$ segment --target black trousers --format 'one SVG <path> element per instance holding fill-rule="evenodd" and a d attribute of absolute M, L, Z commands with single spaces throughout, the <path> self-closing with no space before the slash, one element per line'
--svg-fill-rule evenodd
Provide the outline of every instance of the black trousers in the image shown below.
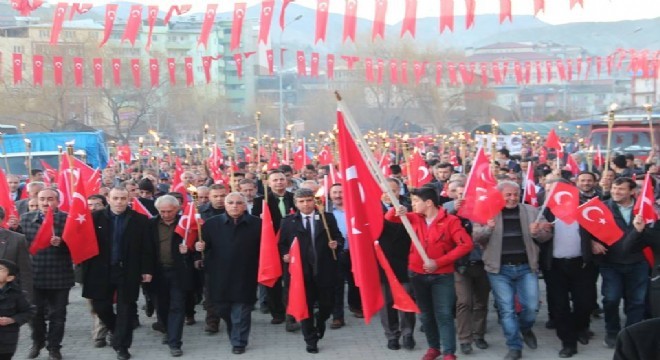
<path fill-rule="evenodd" d="M 11 360 L 14 354 L 15 353 L 1 353 L 0 356 L 0 360 Z"/>
<path fill-rule="evenodd" d="M 359 289 L 355 284 L 352 269 L 350 254 L 350 252 L 345 250 L 337 252 L 338 262 L 338 278 L 335 290 L 335 296 L 333 314 L 332 313 L 333 319 L 344 319 L 344 304 L 345 284 L 347 284 L 348 291 L 347 298 L 347 302 L 350 310 L 361 310 L 362 308 L 361 299 Z"/>
<path fill-rule="evenodd" d="M 71 289 L 34 289 L 33 300 L 37 312 L 31 322 L 32 330 L 32 339 L 35 344 L 46 345 L 47 350 L 57 350 L 61 348 L 61 344 L 64 334 L 69 292 Z M 48 327 L 46 324 L 46 317 L 48 320 Z"/>
<path fill-rule="evenodd" d="M 553 259 L 551 269 L 544 272 L 546 279 L 547 288 L 550 310 L 553 315 L 557 334 L 563 346 L 577 347 L 577 333 L 589 329 L 591 311 L 596 298 L 594 279 L 594 266 L 590 263 L 583 263 L 582 257 L 570 259 Z"/>
<path fill-rule="evenodd" d="M 306 319 L 301 321 L 301 328 L 304 339 L 307 344 L 315 344 L 319 341 L 318 334 L 318 328 L 319 324 L 325 323 L 332 313 L 334 305 L 334 298 L 335 286 L 324 287 L 318 286 L 315 281 L 305 281 L 305 288 L 309 317 Z M 314 316 L 314 307 L 318 302 L 318 312 Z"/>
<path fill-rule="evenodd" d="M 280 277 L 275 283 L 273 287 L 266 287 L 267 299 L 267 304 L 271 315 L 273 319 L 285 319 L 285 308 L 283 296 L 283 289 L 282 280 Z"/>
<path fill-rule="evenodd" d="M 127 299 L 126 293 L 127 289 L 124 285 L 120 285 L 123 277 L 121 269 L 112 268 L 111 273 L 111 279 L 110 290 L 106 297 L 101 299 L 92 299 L 92 308 L 99 318 L 113 334 L 112 341 L 112 346 L 116 349 L 122 348 L 127 349 L 131 347 L 133 335 L 133 321 L 137 313 L 137 305 L 135 301 Z M 116 313 L 112 307 L 116 296 Z"/>

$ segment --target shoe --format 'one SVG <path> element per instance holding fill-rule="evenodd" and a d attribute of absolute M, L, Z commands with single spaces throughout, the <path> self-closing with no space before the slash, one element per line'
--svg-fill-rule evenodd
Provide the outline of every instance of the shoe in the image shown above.
<path fill-rule="evenodd" d="M 288 332 L 294 332 L 300 329 L 301 327 L 300 323 L 296 322 L 294 321 L 296 320 L 292 320 L 290 321 L 286 321 L 285 330 Z M 325 331 L 325 330 L 326 329 L 322 330 Z"/>
<path fill-rule="evenodd" d="M 159 332 L 163 333 L 167 333 L 167 330 L 162 322 L 156 322 L 152 324 L 152 329 Z"/>
<path fill-rule="evenodd" d="M 440 350 L 435 348 L 429 348 L 425 354 L 422 358 L 422 360 L 434 360 L 440 356 L 442 354 Z"/>
<path fill-rule="evenodd" d="M 154 313 L 155 309 L 154 306 L 153 301 L 147 301 L 144 309 L 147 317 L 152 317 Z"/>
<path fill-rule="evenodd" d="M 170 348 L 170 355 L 173 357 L 179 357 L 183 355 L 183 351 L 179 348 Z"/>
<path fill-rule="evenodd" d="M 489 346 L 489 344 L 484 340 L 486 339 L 475 339 L 474 342 L 476 347 L 483 350 L 488 348 Z"/>
<path fill-rule="evenodd" d="M 390 339 L 392 340 L 388 340 L 387 347 L 388 349 L 393 350 L 399 350 L 401 347 L 399 343 L 398 339 Z"/>
<path fill-rule="evenodd" d="M 238 355 L 245 353 L 245 347 L 238 346 L 234 346 L 232 349 L 232 353 Z"/>
<path fill-rule="evenodd" d="M 219 328 L 218 324 L 212 323 L 207 323 L 204 330 L 205 332 L 210 334 L 213 333 L 217 333 L 219 332 Z"/>
<path fill-rule="evenodd" d="M 325 321 L 318 321 L 317 319 L 317 327 L 316 325 L 318 337 L 319 339 L 323 339 L 326 330 L 326 326 Z"/>
<path fill-rule="evenodd" d="M 603 314 L 603 310 L 599 308 L 597 308 L 593 310 L 591 316 L 596 319 L 600 319 L 602 317 L 601 315 Z"/>
<path fill-rule="evenodd" d="M 332 329 L 338 329 L 346 325 L 343 319 L 333 319 L 331 324 L 330 327 Z"/>
<path fill-rule="evenodd" d="M 577 349 L 574 347 L 563 347 L 559 352 L 558 356 L 561 358 L 569 358 L 576 354 L 577 354 Z"/>
<path fill-rule="evenodd" d="M 537 347 L 537 340 L 535 335 L 531 329 L 530 330 L 522 331 L 522 335 L 524 343 L 531 349 L 536 349 Z"/>
<path fill-rule="evenodd" d="M 364 318 L 363 311 L 360 309 L 350 307 L 349 309 L 353 314 L 356 318 Z"/>
<path fill-rule="evenodd" d="M 94 347 L 97 348 L 103 348 L 107 346 L 107 341 L 104 339 L 94 340 Z"/>
<path fill-rule="evenodd" d="M 580 344 L 585 345 L 586 345 L 589 343 L 590 337 L 588 331 L 579 331 L 577 335 L 577 340 Z"/>
<path fill-rule="evenodd" d="M 616 335 L 612 334 L 607 334 L 603 342 L 604 346 L 608 348 L 612 349 L 615 347 L 616 341 Z"/>
<path fill-rule="evenodd" d="M 196 321 L 194 317 L 195 316 L 185 317 L 185 324 L 189 326 L 196 324 Z"/>
<path fill-rule="evenodd" d="M 307 344 L 306 349 L 307 352 L 311 354 L 316 354 L 319 352 L 317 344 Z"/>
<path fill-rule="evenodd" d="M 550 319 L 551 320 L 546 321 L 545 325 L 546 329 L 554 329 L 556 328 L 554 320 Z"/>
<path fill-rule="evenodd" d="M 272 318 L 272 321 L 271 319 L 270 323 L 275 325 L 280 324 L 285 322 L 285 319 L 283 318 Z"/>
<path fill-rule="evenodd" d="M 129 360 L 131 357 L 131 355 L 126 348 L 117 348 L 115 350 L 117 354 L 117 360 Z"/>
<path fill-rule="evenodd" d="M 461 353 L 466 355 L 472 353 L 473 351 L 473 349 L 471 343 L 462 343 L 464 344 L 460 344 L 460 347 Z"/>
<path fill-rule="evenodd" d="M 411 335 L 407 335 L 403 337 L 403 348 L 407 349 L 408 350 L 413 350 L 416 344 L 416 343 L 413 336 Z"/>
<path fill-rule="evenodd" d="M 60 350 L 58 349 L 52 349 L 54 350 L 49 350 L 49 360 L 62 360 L 62 356 Z"/>
<path fill-rule="evenodd" d="M 442 359 L 445 360 L 455 360 L 458 358 L 453 354 L 445 354 Z"/>
<path fill-rule="evenodd" d="M 141 326 L 139 319 L 136 314 L 136 316 L 133 320 L 132 324 L 133 330 L 134 330 Z"/>
<path fill-rule="evenodd" d="M 510 349 L 503 359 L 506 360 L 518 360 L 522 358 L 522 351 L 520 350 Z"/>
<path fill-rule="evenodd" d="M 42 344 L 34 344 L 33 342 L 33 344 L 29 351 L 27 358 L 30 359 L 34 359 L 38 357 L 40 353 L 40 350 L 44 348 L 44 345 Z"/>

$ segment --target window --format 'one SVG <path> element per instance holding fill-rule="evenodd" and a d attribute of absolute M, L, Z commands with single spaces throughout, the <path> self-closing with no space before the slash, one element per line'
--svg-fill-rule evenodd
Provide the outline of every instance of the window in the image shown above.
<path fill-rule="evenodd" d="M 50 38 L 50 30 L 45 29 L 43 30 L 39 30 L 39 37 L 42 38 Z"/>
<path fill-rule="evenodd" d="M 24 53 L 24 48 L 23 46 L 15 45 L 13 48 L 13 52 L 16 53 L 22 53 L 20 54 Z"/>
<path fill-rule="evenodd" d="M 64 31 L 64 35 L 63 33 L 65 39 L 71 39 L 75 38 L 75 33 L 72 31 Z"/>

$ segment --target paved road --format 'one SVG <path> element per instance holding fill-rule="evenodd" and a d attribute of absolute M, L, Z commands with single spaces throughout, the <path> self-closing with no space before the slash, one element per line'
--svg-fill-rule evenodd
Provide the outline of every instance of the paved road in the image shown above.
<path fill-rule="evenodd" d="M 426 346 L 424 334 L 416 331 L 417 348 L 413 351 L 401 350 L 396 351 L 388 350 L 379 320 L 375 318 L 370 325 L 365 325 L 362 319 L 353 318 L 348 311 L 347 326 L 338 330 L 327 329 L 325 338 L 319 343 L 320 353 L 315 356 L 305 353 L 304 342 L 300 333 L 285 333 L 283 325 L 270 325 L 270 316 L 254 311 L 250 340 L 246 354 L 233 356 L 224 325 L 219 334 L 209 336 L 204 333 L 201 310 L 198 310 L 197 324 L 185 327 L 183 343 L 184 358 L 195 359 L 222 359 L 235 357 L 242 359 L 349 359 L 356 360 L 387 359 L 420 359 L 426 350 Z M 97 349 L 93 347 L 90 333 L 92 325 L 86 300 L 80 297 L 81 289 L 77 286 L 71 290 L 65 335 L 62 352 L 65 359 L 104 360 L 117 358 L 111 347 Z M 161 344 L 161 334 L 152 330 L 151 325 L 156 318 L 147 318 L 141 310 L 140 319 L 142 326 L 135 331 L 133 346 L 130 350 L 136 360 L 160 360 L 170 357 L 168 347 Z M 535 329 L 539 345 L 537 350 L 523 349 L 523 358 L 539 360 L 548 359 L 556 359 L 561 344 L 556 337 L 554 331 L 545 329 L 544 324 L 547 318 L 547 310 L 543 303 Z M 490 311 L 487 338 L 492 347 L 486 350 L 477 349 L 470 355 L 457 354 L 460 359 L 501 359 L 507 351 L 501 329 L 497 323 L 495 311 Z M 592 322 L 592 330 L 597 334 L 589 345 L 579 347 L 576 359 L 611 359 L 613 351 L 603 347 L 604 326 L 602 318 Z M 16 359 L 24 359 L 31 344 L 29 327 L 23 326 Z M 48 359 L 47 351 L 43 350 L 39 359 Z"/>

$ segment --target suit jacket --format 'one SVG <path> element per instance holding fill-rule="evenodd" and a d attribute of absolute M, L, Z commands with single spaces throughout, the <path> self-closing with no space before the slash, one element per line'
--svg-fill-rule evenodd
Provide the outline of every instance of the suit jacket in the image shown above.
<path fill-rule="evenodd" d="M 33 287 L 33 272 L 26 239 L 24 235 L 8 230 L 0 228 L 0 258 L 12 261 L 17 264 L 19 269 L 18 282 L 22 290 L 28 293 L 28 299 L 32 299 Z"/>
<path fill-rule="evenodd" d="M 289 253 L 290 247 L 295 237 L 299 240 L 304 276 L 306 282 L 315 282 L 317 286 L 324 287 L 334 286 L 337 278 L 337 260 L 334 259 L 332 251 L 328 245 L 328 236 L 319 214 L 316 210 L 313 215 L 314 223 L 314 239 L 310 239 L 310 234 L 304 227 L 303 222 L 303 218 L 300 212 L 290 215 L 283 219 L 280 228 L 279 251 L 282 256 Z M 344 239 L 338 227 L 334 214 L 325 212 L 325 216 L 330 234 L 330 238 L 337 241 L 338 245 L 337 249 L 343 249 Z M 314 273 L 313 259 L 314 253 L 316 256 L 316 276 Z M 311 241 L 315 241 L 313 249 Z"/>
<path fill-rule="evenodd" d="M 29 204 L 28 206 L 29 199 L 22 199 L 15 202 L 15 205 L 19 216 L 21 216 L 24 214 L 29 212 Z"/>
<path fill-rule="evenodd" d="M 616 344 L 613 360 L 641 360 L 658 359 L 658 354 L 660 354 L 660 318 L 654 318 L 626 327 L 618 334 Z"/>
<path fill-rule="evenodd" d="M 128 302 L 136 302 L 138 297 L 142 274 L 154 274 L 154 264 L 155 260 L 153 246 L 150 242 L 150 229 L 147 217 L 127 208 L 125 228 L 122 237 L 122 275 L 118 280 L 118 287 L 122 289 L 118 294 L 117 301 Z M 92 214 L 99 251 L 99 255 L 82 262 L 82 280 L 83 288 L 82 297 L 99 300 L 112 299 L 114 292 L 114 286 L 111 275 L 112 229 L 109 206 L 108 208 L 96 211 Z"/>
<path fill-rule="evenodd" d="M 268 195 L 268 206 L 272 216 L 275 233 L 279 230 L 282 219 L 295 211 L 295 206 L 293 193 L 287 191 L 284 195 L 284 201 L 286 212 L 285 216 L 282 215 L 279 209 L 279 198 L 269 190 Z M 254 198 L 253 206 L 251 214 L 260 218 L 263 208 L 263 196 L 259 196 Z"/>
<path fill-rule="evenodd" d="M 185 291 L 193 290 L 194 280 L 194 252 L 189 250 L 186 254 L 179 253 L 179 246 L 182 242 L 182 237 L 174 231 L 170 239 L 170 251 L 172 255 L 173 265 L 176 275 L 176 286 Z M 149 230 L 151 245 L 153 250 L 155 262 L 155 267 L 154 276 L 152 282 L 156 285 L 160 282 L 163 268 L 160 259 L 160 242 L 158 229 L 158 225 L 161 219 L 160 215 L 148 220 L 150 229 Z M 178 223 L 181 216 L 177 215 L 174 224 Z"/>
<path fill-rule="evenodd" d="M 33 280 L 33 285 L 35 289 L 65 289 L 73 287 L 74 281 L 73 266 L 69 250 L 65 242 L 62 242 L 60 246 L 49 246 L 32 256 Z M 21 232 L 26 236 L 28 249 L 41 226 L 40 211 L 33 211 L 22 215 L 19 224 Z M 67 217 L 67 213 L 59 211 L 53 214 L 54 220 L 55 236 L 61 236 L 64 228 Z"/>
<path fill-rule="evenodd" d="M 202 228 L 202 234 L 206 244 L 205 251 L 205 267 L 208 280 L 209 294 L 213 302 L 225 302 L 252 303 L 256 301 L 257 278 L 258 274 L 261 228 L 261 219 L 245 213 L 238 220 L 236 225 L 231 217 L 226 214 L 215 216 L 205 222 Z"/>

